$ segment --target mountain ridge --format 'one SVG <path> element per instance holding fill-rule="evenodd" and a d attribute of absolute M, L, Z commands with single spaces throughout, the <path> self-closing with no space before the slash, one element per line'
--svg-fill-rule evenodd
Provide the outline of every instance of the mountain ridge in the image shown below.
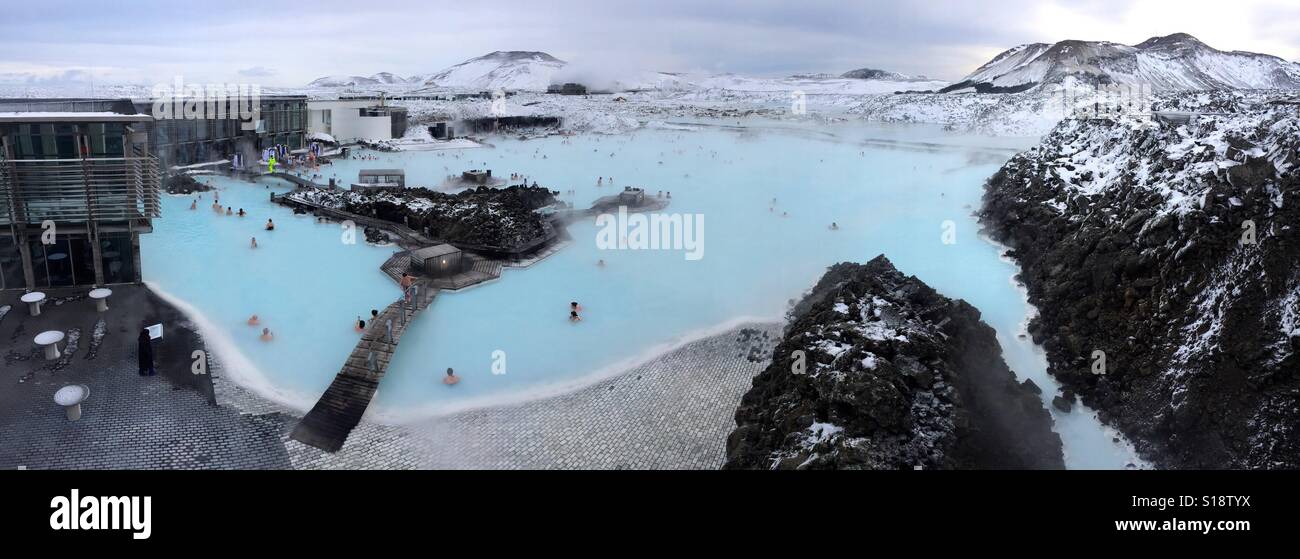
<path fill-rule="evenodd" d="M 1004 51 L 959 81 L 941 90 L 947 92 L 1012 93 L 1042 88 L 1047 85 L 1130 85 L 1149 84 L 1154 91 L 1220 90 L 1225 89 L 1300 89 L 1300 65 L 1272 55 L 1241 51 L 1224 51 L 1213 48 L 1188 33 L 1176 33 L 1153 37 L 1133 46 L 1107 41 L 1066 40 L 1053 43 L 1027 43 Z"/>

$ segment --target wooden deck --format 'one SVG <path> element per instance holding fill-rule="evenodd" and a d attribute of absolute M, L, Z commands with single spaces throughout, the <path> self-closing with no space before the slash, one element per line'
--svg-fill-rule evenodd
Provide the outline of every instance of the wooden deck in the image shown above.
<path fill-rule="evenodd" d="M 470 264 L 466 270 L 454 275 L 436 278 L 423 278 L 420 280 L 439 290 L 457 290 L 499 278 L 505 263 L 502 261 L 468 253 L 464 253 L 463 258 L 469 260 Z M 401 251 L 390 257 L 380 268 L 389 277 L 395 281 L 399 281 L 402 274 L 410 269 L 410 251 Z"/>
<path fill-rule="evenodd" d="M 425 282 L 419 282 L 419 295 L 413 298 L 414 306 L 401 299 L 389 305 L 374 319 L 369 321 L 358 343 L 334 380 L 315 405 L 294 428 L 291 434 L 293 439 L 329 452 L 336 452 L 342 447 L 351 431 L 360 421 L 371 401 L 404 332 L 422 310 L 429 306 L 439 291 Z M 387 331 L 390 320 L 392 327 L 391 339 Z"/>

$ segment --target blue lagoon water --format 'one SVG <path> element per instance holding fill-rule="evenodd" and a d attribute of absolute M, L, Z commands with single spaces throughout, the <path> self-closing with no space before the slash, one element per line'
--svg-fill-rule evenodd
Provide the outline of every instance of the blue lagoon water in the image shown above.
<path fill-rule="evenodd" d="M 932 127 L 851 124 L 811 127 L 765 122 L 729 121 L 649 128 L 628 135 L 559 137 L 525 141 L 496 137 L 488 147 L 434 152 L 372 153 L 379 160 L 345 160 L 322 171 L 350 183 L 360 168 L 404 168 L 408 185 L 440 185 L 449 174 L 485 166 L 502 178 L 519 172 L 581 207 L 629 185 L 673 194 L 667 212 L 703 216 L 703 258 L 693 261 L 674 250 L 599 250 L 595 221 L 571 225 L 572 245 L 531 267 L 505 270 L 501 279 L 460 292 L 443 292 L 406 334 L 370 410 L 382 419 L 410 418 L 558 393 L 610 376 L 671 347 L 744 320 L 778 318 L 833 262 L 867 260 L 884 252 L 903 273 L 914 274 L 944 294 L 971 302 L 998 332 L 1008 362 L 1021 378 L 1033 378 L 1049 399 L 1056 388 L 1035 345 L 1019 336 L 1030 309 L 1012 279 L 1016 267 L 1000 258 L 1000 249 L 979 237 L 975 217 L 984 182 L 1024 141 L 993 145 L 989 139 L 957 137 Z M 252 184 L 211 176 L 223 204 L 251 212 L 244 218 L 214 214 L 209 192 L 194 212 L 188 209 L 192 197 L 169 197 L 153 234 L 142 237 L 144 276 L 165 292 L 185 302 L 201 318 L 236 380 L 282 402 L 306 410 L 329 384 L 357 340 L 352 322 L 398 297 L 397 287 L 377 267 L 396 249 L 343 243 L 339 224 L 324 224 L 269 203 L 269 193 L 289 190 L 278 182 Z M 1071 467 L 1121 467 L 1136 460 L 1087 410 L 1055 415 Z M 264 343 L 245 321 L 254 312 L 277 334 L 274 342 Z M 567 321 L 570 300 L 584 306 L 582 323 Z M 449 366 L 464 380 L 452 388 L 439 382 Z M 957 242 L 944 244 L 945 222 L 950 222 Z M 681 371 L 683 383 L 710 371 Z M 274 233 L 261 230 L 268 217 L 278 224 Z M 262 247 L 248 248 L 252 235 Z"/>

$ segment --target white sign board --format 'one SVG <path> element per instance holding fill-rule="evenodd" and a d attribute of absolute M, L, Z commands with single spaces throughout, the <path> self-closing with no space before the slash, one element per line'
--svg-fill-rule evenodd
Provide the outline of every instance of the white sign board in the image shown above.
<path fill-rule="evenodd" d="M 161 323 L 159 324 L 151 325 L 146 328 L 150 335 L 150 339 L 161 339 L 163 336 L 163 328 Z"/>

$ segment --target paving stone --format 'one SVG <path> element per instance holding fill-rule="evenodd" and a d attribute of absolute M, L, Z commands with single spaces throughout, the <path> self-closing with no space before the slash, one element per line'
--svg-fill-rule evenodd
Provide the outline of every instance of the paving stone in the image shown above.
<path fill-rule="evenodd" d="M 0 296 L 0 304 L 13 308 L 0 322 L 0 341 L 6 340 L 4 370 L 0 378 L 0 469 L 498 469 L 713 469 L 724 463 L 726 437 L 734 427 L 733 412 L 757 373 L 762 371 L 779 332 L 779 324 L 744 325 L 770 335 L 741 338 L 738 329 L 688 344 L 619 375 L 568 394 L 513 405 L 474 410 L 398 425 L 384 425 L 364 418 L 338 453 L 330 454 L 292 440 L 287 436 L 302 414 L 265 399 L 227 380 L 223 365 L 212 357 L 207 378 L 137 376 L 133 334 L 161 302 L 139 293 L 128 306 L 125 296 L 144 287 L 122 287 L 123 297 L 114 309 L 142 308 L 99 316 L 74 298 L 38 317 L 28 317 L 15 292 Z M 76 354 L 56 367 L 44 361 L 26 334 L 56 327 L 92 332 L 101 317 L 107 322 L 102 345 L 83 338 Z M 80 421 L 70 422 L 52 401 L 52 393 L 64 384 L 87 384 L 93 388 Z M 756 362 L 744 357 L 757 345 L 766 357 Z"/>

